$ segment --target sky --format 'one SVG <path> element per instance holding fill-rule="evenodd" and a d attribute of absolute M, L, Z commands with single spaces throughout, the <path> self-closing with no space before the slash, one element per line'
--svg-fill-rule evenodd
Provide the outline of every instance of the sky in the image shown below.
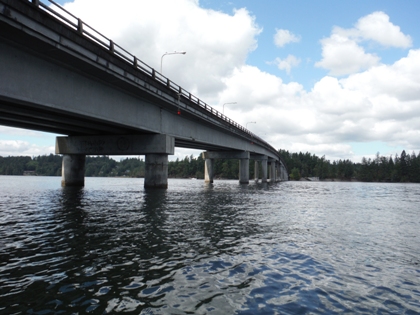
<path fill-rule="evenodd" d="M 275 148 L 324 156 L 329 160 L 349 159 L 359 163 L 363 157 L 373 157 L 379 152 L 381 156 L 399 155 L 403 149 L 408 153 L 420 153 L 420 29 L 418 19 L 420 1 L 414 0 L 397 1 L 379 0 L 298 0 L 294 1 L 276 0 L 119 0 L 117 6 L 115 0 L 55 0 L 72 13 L 158 71 L 162 63 L 163 74 L 207 103 L 267 141 Z M 54 153 L 55 135 L 0 126 L 0 156 L 28 155 L 33 156 Z M 200 151 L 176 148 L 173 159 L 192 154 L 196 156 Z M 186 51 L 186 55 L 168 55 L 161 59 L 164 52 Z"/>

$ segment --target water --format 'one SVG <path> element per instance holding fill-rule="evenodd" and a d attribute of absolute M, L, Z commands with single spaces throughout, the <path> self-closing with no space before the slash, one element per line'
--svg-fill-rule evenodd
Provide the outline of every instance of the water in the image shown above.
<path fill-rule="evenodd" d="M 86 187 L 82 189 L 61 189 L 59 177 L 0 177 L 0 314 L 312 314 L 356 313 L 361 314 L 420 314 L 420 184 L 285 182 L 271 185 L 261 184 L 240 185 L 235 181 L 217 181 L 210 187 L 199 180 L 169 180 L 169 190 L 144 191 L 142 179 L 86 178 Z"/>

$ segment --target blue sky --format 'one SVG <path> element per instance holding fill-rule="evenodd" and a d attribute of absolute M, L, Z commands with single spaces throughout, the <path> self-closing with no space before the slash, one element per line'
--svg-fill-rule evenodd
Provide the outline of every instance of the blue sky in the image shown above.
<path fill-rule="evenodd" d="M 257 123 L 247 125 L 251 131 L 263 137 L 275 147 L 295 152 L 310 152 L 331 160 L 348 159 L 358 162 L 363 157 L 373 157 L 378 151 L 382 155 L 398 154 L 403 150 L 420 152 L 420 52 L 419 47 L 420 31 L 418 20 L 420 1 L 413 0 L 400 2 L 384 0 L 346 1 L 289 1 L 267 0 L 263 1 L 185 0 L 120 0 L 116 8 L 114 0 L 83 0 L 59 1 L 68 10 L 133 53 L 151 66 L 159 69 L 160 56 L 166 51 L 187 50 L 186 56 L 172 56 L 165 59 L 164 74 L 222 112 L 222 103 L 233 102 L 238 104 L 226 106 L 225 113 L 244 126 L 252 120 Z M 54 135 L 0 127 L 0 155 L 33 155 L 53 153 Z M 198 152 L 177 148 L 176 158 Z"/>
<path fill-rule="evenodd" d="M 286 82 L 296 81 L 304 85 L 307 90 L 311 89 L 314 83 L 327 74 L 326 70 L 313 67 L 313 62 L 321 58 L 321 48 L 320 39 L 329 36 L 333 26 L 339 26 L 345 28 L 351 28 L 359 18 L 376 11 L 381 11 L 389 15 L 393 23 L 399 26 L 404 33 L 409 34 L 415 39 L 419 39 L 420 31 L 417 12 L 420 12 L 420 1 L 411 0 L 402 2 L 392 1 L 334 1 L 330 0 L 280 1 L 271 0 L 265 1 L 219 1 L 208 0 L 199 2 L 205 7 L 231 13 L 235 8 L 246 7 L 256 18 L 256 23 L 264 30 L 258 37 L 258 48 L 250 54 L 247 62 L 265 71 L 281 77 Z M 289 75 L 285 75 L 284 72 L 267 63 L 278 57 L 284 58 L 290 54 L 295 55 L 302 59 L 302 64 Z M 301 37 L 300 42 L 287 45 L 281 48 L 273 47 L 273 36 L 276 29 L 285 29 L 290 30 Z M 366 49 L 373 51 L 379 50 L 380 56 L 384 62 L 391 63 L 406 55 L 406 50 L 400 49 L 390 49 L 367 45 Z"/>

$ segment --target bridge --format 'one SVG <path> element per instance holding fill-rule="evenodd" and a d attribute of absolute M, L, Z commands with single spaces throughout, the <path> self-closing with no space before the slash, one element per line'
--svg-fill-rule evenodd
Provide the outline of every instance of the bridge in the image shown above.
<path fill-rule="evenodd" d="M 249 164 L 252 159 L 255 164 L 255 180 L 268 181 L 288 180 L 287 169 L 277 150 L 261 138 L 216 110 L 172 81 L 108 38 L 51 0 L 48 5 L 39 0 L 0 0 L 0 125 L 67 135 L 56 138 L 56 154 L 63 155 L 62 186 L 84 186 L 85 155 L 145 155 L 146 165 L 144 187 L 166 188 L 168 183 L 168 155 L 173 155 L 175 147 L 189 148 L 202 150 L 205 161 L 205 182 L 213 182 L 215 158 L 239 159 L 239 181 L 244 184 L 249 183 Z"/>

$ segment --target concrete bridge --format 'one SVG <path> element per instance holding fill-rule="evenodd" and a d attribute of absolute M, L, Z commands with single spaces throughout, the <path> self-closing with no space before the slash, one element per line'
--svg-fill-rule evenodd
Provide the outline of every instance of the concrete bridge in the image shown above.
<path fill-rule="evenodd" d="M 143 62 L 135 56 L 53 2 L 49 6 L 38 0 L 0 0 L 0 124 L 15 127 L 67 135 L 56 139 L 56 153 L 63 155 L 62 186 L 84 186 L 85 155 L 145 155 L 146 166 L 145 187 L 167 187 L 168 177 L 168 155 L 174 154 L 174 147 L 199 149 L 205 151 L 205 182 L 213 182 L 213 171 L 214 159 L 231 158 L 240 160 L 240 183 L 249 183 L 249 162 L 254 159 L 256 179 L 264 181 L 288 180 L 288 172 L 276 149 L 262 139 L 214 109 Z"/>

